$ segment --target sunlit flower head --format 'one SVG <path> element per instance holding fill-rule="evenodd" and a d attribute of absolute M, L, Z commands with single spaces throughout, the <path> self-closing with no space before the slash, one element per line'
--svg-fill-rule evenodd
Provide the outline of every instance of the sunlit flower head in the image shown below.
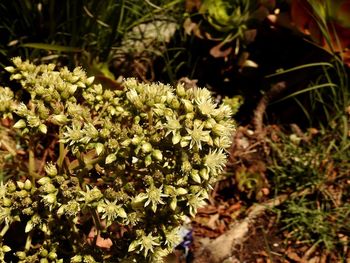
<path fill-rule="evenodd" d="M 204 123 L 200 122 L 194 121 L 193 125 L 193 129 L 190 129 L 186 128 L 190 138 L 190 148 L 191 148 L 196 145 L 199 149 L 202 149 L 202 142 L 208 142 L 210 139 L 210 131 L 203 131 L 204 125 Z"/>
<path fill-rule="evenodd" d="M 222 171 L 225 165 L 227 158 L 222 149 L 218 150 L 213 150 L 215 151 L 210 150 L 208 154 L 204 157 L 204 165 L 209 171 L 211 173 L 214 175 L 216 175 Z"/>
<path fill-rule="evenodd" d="M 159 187 L 161 188 L 156 188 L 156 187 L 152 185 L 146 191 L 147 200 L 144 205 L 146 207 L 151 204 L 151 207 L 154 212 L 156 212 L 158 204 L 164 204 L 164 202 L 161 197 L 165 197 L 169 196 L 165 194 L 163 192 L 163 186 Z"/>

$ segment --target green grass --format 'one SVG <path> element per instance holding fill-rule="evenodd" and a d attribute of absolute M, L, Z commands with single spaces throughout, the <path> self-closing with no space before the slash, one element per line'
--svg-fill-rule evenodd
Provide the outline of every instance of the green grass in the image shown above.
<path fill-rule="evenodd" d="M 278 103 L 288 100 L 295 100 L 301 108 L 309 122 L 309 127 L 317 127 L 311 132 L 280 132 L 278 141 L 269 141 L 272 152 L 268 169 L 274 195 L 287 194 L 292 196 L 275 210 L 279 213 L 279 223 L 283 231 L 290 233 L 292 240 L 332 252 L 341 260 L 345 260 L 343 253 L 344 249 L 349 246 L 350 227 L 349 229 L 350 199 L 350 186 L 349 181 L 350 161 L 350 126 L 350 114 L 346 109 L 350 106 L 348 72 L 338 55 L 334 54 L 332 62 L 322 62 L 303 65 L 267 76 L 268 79 L 308 68 L 323 68 L 323 73 L 306 88 L 289 94 L 273 103 Z M 332 51 L 332 43 L 331 34 L 334 30 L 319 12 L 320 6 L 313 6 L 315 13 L 315 19 L 325 40 Z M 310 104 L 307 108 L 302 102 L 306 96 Z"/>
<path fill-rule="evenodd" d="M 0 24 L 0 32 L 3 37 L 0 41 L 0 60 L 3 65 L 8 65 L 8 58 L 19 55 L 26 58 L 35 59 L 49 56 L 56 59 L 52 54 L 58 54 L 58 58 L 73 66 L 80 64 L 82 59 L 90 58 L 97 59 L 101 62 L 109 62 L 113 48 L 117 47 L 121 42 L 125 34 L 141 23 L 153 21 L 166 16 L 180 18 L 183 14 L 183 0 L 152 1 L 128 0 L 110 0 L 102 1 L 94 0 L 90 1 L 84 0 L 71 1 L 67 0 L 33 1 L 15 0 L 5 4 L 0 2 L 0 14 L 2 18 Z"/>
<path fill-rule="evenodd" d="M 307 110 L 303 109 L 311 124 L 317 127 L 317 135 L 310 131 L 300 134 L 294 132 L 289 135 L 285 133 L 279 134 L 280 142 L 269 142 L 272 152 L 269 168 L 273 191 L 276 196 L 285 193 L 295 195 L 280 207 L 278 207 L 282 229 L 291 233 L 294 240 L 334 252 L 338 257 L 342 258 L 341 250 L 350 244 L 344 239 L 340 239 L 341 236 L 350 237 L 349 221 L 347 216 L 350 212 L 350 187 L 349 183 L 350 159 L 350 148 L 349 131 L 350 115 L 345 109 L 349 105 L 348 96 L 347 76 L 335 65 L 332 69 L 338 69 L 337 74 L 332 74 L 327 70 L 318 78 L 317 82 L 312 84 L 306 89 L 288 96 L 284 99 L 295 99 L 299 101 L 299 96 L 308 94 L 312 106 Z M 317 119 L 320 115 L 324 116 L 323 120 Z"/>

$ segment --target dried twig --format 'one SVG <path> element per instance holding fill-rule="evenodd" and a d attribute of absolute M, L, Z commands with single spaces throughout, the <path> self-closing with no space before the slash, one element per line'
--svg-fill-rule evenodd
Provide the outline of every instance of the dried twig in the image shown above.
<path fill-rule="evenodd" d="M 253 123 L 255 130 L 259 137 L 263 132 L 263 116 L 270 101 L 278 96 L 281 92 L 285 90 L 286 86 L 286 82 L 280 82 L 273 85 L 272 86 L 270 90 L 266 92 L 262 98 L 260 100 L 254 112 Z"/>

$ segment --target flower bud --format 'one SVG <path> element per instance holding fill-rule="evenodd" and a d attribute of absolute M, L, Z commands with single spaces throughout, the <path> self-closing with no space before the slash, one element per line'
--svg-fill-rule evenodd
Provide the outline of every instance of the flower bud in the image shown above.
<path fill-rule="evenodd" d="M 205 168 L 204 168 L 200 170 L 200 175 L 203 179 L 207 181 L 209 178 L 209 173 L 207 169 Z"/>
<path fill-rule="evenodd" d="M 6 198 L 3 198 L 3 206 L 6 207 L 10 207 L 12 204 L 12 200 L 8 198 L 4 197 Z"/>
<path fill-rule="evenodd" d="M 16 183 L 18 188 L 22 190 L 24 187 L 24 183 L 20 181 L 17 181 Z"/>
<path fill-rule="evenodd" d="M 20 260 L 25 260 L 26 258 L 26 253 L 23 251 L 18 251 L 17 250 L 16 255 Z"/>
<path fill-rule="evenodd" d="M 180 97 L 182 97 L 186 96 L 186 91 L 183 84 L 178 84 L 176 88 L 176 94 Z"/>
<path fill-rule="evenodd" d="M 209 119 L 206 121 L 205 120 L 204 127 L 204 128 L 208 129 L 212 129 L 216 123 L 215 119 L 211 118 Z"/>
<path fill-rule="evenodd" d="M 87 86 L 82 82 L 80 81 L 76 83 L 77 86 L 81 88 L 85 88 Z"/>
<path fill-rule="evenodd" d="M 81 255 L 75 255 L 75 256 L 71 258 L 70 262 L 73 263 L 79 263 L 83 262 L 83 259 Z"/>
<path fill-rule="evenodd" d="M 195 170 L 195 169 L 191 171 L 190 175 L 191 179 L 197 183 L 201 183 L 201 179 L 199 175 L 198 170 Z"/>
<path fill-rule="evenodd" d="M 42 188 L 45 193 L 52 193 L 56 192 L 57 189 L 56 188 L 52 183 L 48 183 L 44 185 L 43 184 Z"/>
<path fill-rule="evenodd" d="M 12 193 L 16 191 L 16 186 L 14 182 L 12 181 L 8 181 L 6 184 L 6 188 L 8 192 L 8 193 Z"/>
<path fill-rule="evenodd" d="M 193 185 L 191 186 L 190 187 L 190 192 L 194 194 L 199 194 L 199 193 L 202 189 L 202 187 L 197 185 Z"/>
<path fill-rule="evenodd" d="M 192 102 L 186 99 L 183 99 L 181 100 L 187 113 L 193 112 L 194 107 L 193 106 Z"/>
<path fill-rule="evenodd" d="M 109 164 L 114 162 L 114 160 L 115 162 L 117 158 L 116 154 L 112 153 L 113 154 L 110 154 L 106 157 L 105 162 L 105 164 Z"/>
<path fill-rule="evenodd" d="M 48 163 L 44 166 L 46 167 L 44 168 L 46 173 L 49 177 L 53 177 L 57 175 L 58 173 L 56 166 L 52 163 Z"/>
<path fill-rule="evenodd" d="M 24 183 L 24 189 L 28 191 L 32 188 L 32 184 L 30 180 L 28 178 Z"/>
<path fill-rule="evenodd" d="M 184 188 L 180 187 L 176 189 L 177 196 L 178 195 L 184 195 L 188 193 L 188 191 Z"/>
<path fill-rule="evenodd" d="M 69 87 L 68 92 L 71 94 L 69 95 L 73 95 L 77 89 L 79 87 L 76 85 L 69 85 Z"/>
<path fill-rule="evenodd" d="M 60 94 L 61 98 L 65 99 L 66 101 L 70 96 L 70 94 L 68 89 L 63 90 Z"/>
<path fill-rule="evenodd" d="M 195 113 L 191 112 L 186 114 L 186 119 L 189 120 L 193 120 L 195 115 L 193 114 Z"/>
<path fill-rule="evenodd" d="M 188 176 L 184 176 L 180 178 L 176 181 L 176 184 L 179 185 L 186 187 L 188 184 Z"/>
<path fill-rule="evenodd" d="M 142 138 L 138 136 L 134 136 L 131 140 L 131 143 L 134 145 L 139 145 L 140 144 L 142 139 L 140 139 Z"/>
<path fill-rule="evenodd" d="M 28 125 L 31 127 L 38 127 L 41 123 L 40 119 L 36 116 L 28 116 L 27 119 Z"/>
<path fill-rule="evenodd" d="M 116 115 L 117 111 L 116 111 L 115 107 L 109 106 L 108 105 L 107 112 L 112 116 Z"/>
<path fill-rule="evenodd" d="M 5 245 L 4 244 L 1 248 L 2 252 L 6 253 L 12 250 L 11 249 L 9 246 Z"/>
<path fill-rule="evenodd" d="M 191 171 L 192 167 L 191 163 L 187 160 L 183 161 L 183 162 L 181 166 L 181 171 L 185 173 L 189 173 Z"/>
<path fill-rule="evenodd" d="M 40 124 L 38 128 L 38 129 L 41 133 L 46 134 L 47 132 L 47 126 L 44 124 Z"/>
<path fill-rule="evenodd" d="M 66 124 L 68 121 L 68 119 L 66 115 L 62 114 L 57 114 L 59 115 L 54 115 L 51 117 L 51 121 L 53 124 L 61 126 Z"/>
<path fill-rule="evenodd" d="M 31 205 L 33 202 L 33 200 L 28 196 L 26 197 L 22 200 L 22 204 L 23 206 L 27 206 L 27 207 Z"/>
<path fill-rule="evenodd" d="M 22 209 L 22 214 L 25 215 L 30 216 L 34 214 L 33 208 L 32 207 L 29 207 Z"/>
<path fill-rule="evenodd" d="M 86 85 L 90 86 L 94 81 L 95 77 L 93 75 L 92 77 L 88 77 L 85 82 Z"/>
<path fill-rule="evenodd" d="M 15 71 L 15 68 L 13 66 L 9 66 L 4 68 L 7 72 L 12 73 L 16 72 Z"/>
<path fill-rule="evenodd" d="M 77 76 L 72 76 L 69 80 L 70 83 L 74 83 L 76 82 L 81 78 Z"/>
<path fill-rule="evenodd" d="M 104 145 L 101 143 L 97 143 L 95 146 L 96 154 L 99 155 L 104 151 Z"/>
<path fill-rule="evenodd" d="M 132 141 L 130 140 L 132 139 L 127 138 L 129 139 L 125 139 L 122 143 L 121 141 L 121 145 L 125 147 L 129 146 Z"/>
<path fill-rule="evenodd" d="M 152 155 L 156 160 L 161 161 L 163 158 L 162 152 L 159 150 L 157 149 L 152 151 Z"/>
<path fill-rule="evenodd" d="M 181 138 L 181 137 L 180 133 L 175 133 L 177 134 L 173 135 L 172 139 L 172 143 L 175 145 L 180 142 Z"/>
<path fill-rule="evenodd" d="M 212 129 L 213 134 L 220 136 L 225 136 L 229 131 L 229 129 L 223 125 L 221 124 L 215 124 Z"/>
<path fill-rule="evenodd" d="M 145 194 L 141 193 L 134 197 L 131 203 L 132 208 L 135 209 L 139 209 L 144 207 L 144 203 L 147 198 L 147 196 Z"/>
<path fill-rule="evenodd" d="M 172 108 L 176 110 L 179 109 L 181 104 L 180 103 L 178 99 L 174 98 L 173 98 L 171 102 L 171 104 Z"/>
<path fill-rule="evenodd" d="M 150 154 L 146 156 L 145 159 L 145 166 L 147 167 L 152 163 L 152 159 L 151 154 Z"/>
<path fill-rule="evenodd" d="M 187 138 L 183 137 L 180 142 L 180 146 L 183 148 L 189 145 L 190 142 Z"/>
<path fill-rule="evenodd" d="M 172 198 L 172 199 L 169 206 L 170 206 L 170 207 L 174 212 L 176 210 L 177 204 L 177 199 L 176 198 Z"/>
<path fill-rule="evenodd" d="M 13 128 L 20 129 L 26 127 L 26 123 L 25 120 L 21 119 L 15 123 L 13 127 Z"/>
<path fill-rule="evenodd" d="M 37 181 L 38 184 L 42 186 L 46 184 L 51 182 L 51 179 L 48 177 L 43 177 Z"/>
<path fill-rule="evenodd" d="M 22 77 L 22 75 L 18 73 L 16 74 L 11 75 L 10 79 L 13 80 L 13 79 L 16 80 L 20 80 Z"/>
<path fill-rule="evenodd" d="M 141 147 L 142 152 L 145 153 L 150 153 L 148 152 L 152 151 L 152 145 L 150 143 L 146 142 L 147 143 L 143 143 Z"/>
<path fill-rule="evenodd" d="M 51 193 L 43 196 L 43 201 L 44 199 L 45 204 L 49 205 L 57 203 L 56 202 L 56 193 Z"/>
<path fill-rule="evenodd" d="M 51 260 L 53 260 L 57 259 L 57 253 L 53 252 L 51 252 L 48 254 L 48 258 Z"/>
<path fill-rule="evenodd" d="M 125 112 L 124 108 L 120 106 L 117 106 L 115 108 L 117 112 L 121 113 Z M 117 104 L 118 105 L 119 101 Z"/>
<path fill-rule="evenodd" d="M 113 91 L 109 90 L 104 90 L 103 94 L 103 98 L 106 100 L 110 100 L 113 99 L 114 95 Z"/>

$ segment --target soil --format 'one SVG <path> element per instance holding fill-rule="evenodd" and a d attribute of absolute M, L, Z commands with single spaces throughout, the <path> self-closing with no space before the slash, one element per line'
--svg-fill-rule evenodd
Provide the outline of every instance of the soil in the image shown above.
<path fill-rule="evenodd" d="M 253 132 L 250 127 L 240 127 L 235 134 L 235 145 L 230 152 L 230 161 L 228 167 L 229 175 L 214 186 L 208 205 L 198 210 L 195 218 L 191 220 L 192 240 L 187 252 L 183 248 L 176 251 L 176 260 L 169 262 L 184 263 L 284 263 L 290 262 L 295 263 L 317 263 L 350 262 L 350 250 L 343 251 L 343 257 L 339 259 L 339 254 L 323 250 L 311 243 L 310 244 L 298 242 L 291 238 L 291 233 L 283 229 L 279 221 L 278 214 L 274 213 L 271 208 L 277 207 L 290 197 L 286 194 L 272 198 L 269 185 L 265 176 L 268 163 L 268 149 L 261 137 L 277 140 L 277 134 L 281 128 L 277 126 L 267 126 L 259 133 Z M 241 169 L 259 174 L 263 179 L 256 192 L 242 191 L 237 184 L 237 174 L 231 174 Z"/>

